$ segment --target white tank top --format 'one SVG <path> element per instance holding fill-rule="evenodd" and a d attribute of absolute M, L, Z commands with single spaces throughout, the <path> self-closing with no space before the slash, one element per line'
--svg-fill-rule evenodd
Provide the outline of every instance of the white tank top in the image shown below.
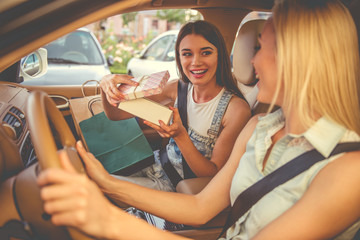
<path fill-rule="evenodd" d="M 222 95 L 225 90 L 224 88 L 218 93 L 216 97 L 207 102 L 203 103 L 196 103 L 193 99 L 193 85 L 189 83 L 189 90 L 188 88 L 189 93 L 187 96 L 188 126 L 196 130 L 197 133 L 204 136 L 207 136 L 207 132 L 211 125 L 212 120 Z"/>

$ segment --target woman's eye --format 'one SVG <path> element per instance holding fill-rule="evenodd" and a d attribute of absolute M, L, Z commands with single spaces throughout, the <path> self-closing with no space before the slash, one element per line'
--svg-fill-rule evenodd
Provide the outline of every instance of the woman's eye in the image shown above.
<path fill-rule="evenodd" d="M 212 53 L 212 51 L 205 51 L 201 54 L 204 55 L 211 55 Z"/>
<path fill-rule="evenodd" d="M 260 45 L 254 47 L 255 52 L 259 51 L 261 47 Z"/>
<path fill-rule="evenodd" d="M 191 56 L 191 53 L 189 52 L 183 52 L 182 55 L 183 56 L 187 57 L 185 56 Z"/>

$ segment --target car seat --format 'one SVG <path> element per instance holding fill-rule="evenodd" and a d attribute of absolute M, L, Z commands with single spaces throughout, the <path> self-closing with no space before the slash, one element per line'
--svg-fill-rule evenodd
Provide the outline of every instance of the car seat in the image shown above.
<path fill-rule="evenodd" d="M 73 33 L 69 35 L 68 35 L 66 39 L 65 40 L 64 46 L 66 50 L 66 52 L 61 56 L 65 59 L 71 60 L 83 63 L 88 63 L 89 61 L 87 57 L 84 53 L 85 53 L 83 46 L 83 42 L 82 41 L 81 36 Z"/>
<path fill-rule="evenodd" d="M 254 69 L 251 60 L 256 52 L 256 47 L 259 46 L 258 37 L 262 30 L 266 20 L 262 19 L 256 19 L 245 22 L 240 28 L 238 33 L 234 44 L 233 57 L 233 72 L 234 76 L 238 82 L 238 86 L 243 93 L 249 104 L 252 110 L 257 106 L 256 98 L 258 91 L 258 89 L 256 85 L 257 81 L 255 78 Z"/>
<path fill-rule="evenodd" d="M 82 49 L 83 48 L 82 44 L 82 40 L 80 36 L 76 34 L 69 34 L 65 40 L 64 46 L 70 51 L 78 51 Z"/>
<path fill-rule="evenodd" d="M 251 108 L 255 109 L 258 105 L 256 98 L 258 91 L 253 67 L 251 63 L 251 59 L 256 54 L 255 49 L 258 44 L 258 37 L 262 30 L 266 20 L 262 19 L 257 19 L 255 20 L 250 20 L 244 23 L 240 28 L 235 40 L 233 56 L 233 73 L 238 82 L 238 85 L 248 102 Z M 194 229 L 174 232 L 178 234 L 196 239 L 215 239 L 221 231 L 225 223 L 228 213 L 229 207 L 203 226 L 195 227 Z M 176 190 L 178 192 L 188 194 L 195 194 L 201 191 L 208 183 L 212 179 L 209 177 L 200 177 L 196 178 L 183 180 L 177 185 Z"/>

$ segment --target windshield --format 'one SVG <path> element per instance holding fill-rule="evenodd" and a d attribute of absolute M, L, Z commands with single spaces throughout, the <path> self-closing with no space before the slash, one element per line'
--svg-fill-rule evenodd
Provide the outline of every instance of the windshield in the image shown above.
<path fill-rule="evenodd" d="M 92 65 L 98 65 L 103 64 L 103 59 L 102 59 L 100 50 L 96 44 L 93 36 L 89 32 L 81 31 L 76 31 L 52 42 L 44 47 L 48 50 L 48 64 L 57 63 L 66 63 Z"/>

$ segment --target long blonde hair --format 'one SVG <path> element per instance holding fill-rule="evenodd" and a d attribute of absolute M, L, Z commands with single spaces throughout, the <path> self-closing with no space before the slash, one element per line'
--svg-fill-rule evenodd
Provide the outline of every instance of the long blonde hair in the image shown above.
<path fill-rule="evenodd" d="M 359 54 L 356 27 L 348 10 L 339 0 L 278 0 L 273 9 L 273 21 L 276 34 L 277 61 L 278 73 L 278 93 L 281 85 L 283 85 L 284 95 L 283 101 L 288 109 L 297 108 L 300 117 L 299 122 L 303 123 L 305 127 L 310 127 L 319 116 L 325 116 L 353 131 L 360 133 L 359 83 Z"/>

